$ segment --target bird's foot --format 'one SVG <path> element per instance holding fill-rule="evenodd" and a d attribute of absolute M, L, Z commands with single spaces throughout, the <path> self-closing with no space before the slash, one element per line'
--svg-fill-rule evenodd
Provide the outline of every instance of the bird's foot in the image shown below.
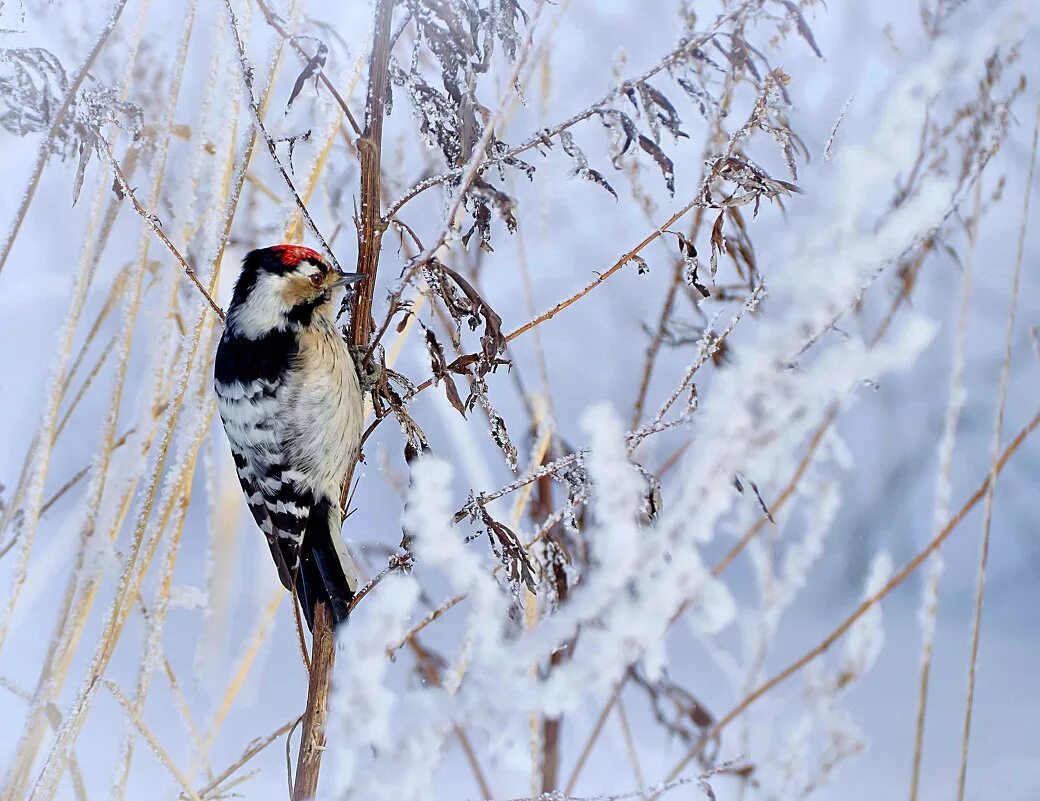
<path fill-rule="evenodd" d="M 365 357 L 368 352 L 367 346 L 358 346 L 350 345 L 349 350 L 354 361 L 362 392 L 367 393 L 378 384 L 382 376 L 383 370 L 382 366 L 372 358 L 366 362 Z"/>

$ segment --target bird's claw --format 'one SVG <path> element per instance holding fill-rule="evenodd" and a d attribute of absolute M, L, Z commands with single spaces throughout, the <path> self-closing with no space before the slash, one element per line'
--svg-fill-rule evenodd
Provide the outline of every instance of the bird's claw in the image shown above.
<path fill-rule="evenodd" d="M 374 360 L 370 358 L 366 364 L 365 358 L 368 352 L 367 346 L 361 346 L 349 345 L 349 351 L 353 359 L 360 384 L 363 393 L 367 393 L 378 384 L 382 376 L 383 370 L 382 366 Z"/>

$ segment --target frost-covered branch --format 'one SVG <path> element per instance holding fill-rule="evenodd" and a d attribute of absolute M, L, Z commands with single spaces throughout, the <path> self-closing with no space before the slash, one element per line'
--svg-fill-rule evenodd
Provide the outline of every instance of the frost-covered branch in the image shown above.
<path fill-rule="evenodd" d="M 863 602 L 816 646 L 760 685 L 719 720 L 694 748 L 689 751 L 669 772 L 669 780 L 679 775 L 703 747 L 705 743 L 717 737 L 725 727 L 731 723 L 759 699 L 824 654 L 847 633 L 886 596 L 922 565 L 935 553 L 974 507 L 986 496 L 992 479 L 988 474 L 979 486 L 927 545 Z M 1015 436 L 994 462 L 992 474 L 999 474 L 1013 455 L 1040 425 L 1040 411 L 1034 416 Z"/>
<path fill-rule="evenodd" d="M 623 81 L 593 103 L 560 122 L 542 129 L 526 138 L 519 144 L 507 150 L 503 154 L 487 158 L 479 165 L 481 170 L 505 163 L 530 150 L 542 146 L 551 146 L 551 140 L 583 121 L 591 118 L 636 86 L 645 83 L 677 62 L 697 52 L 717 34 L 726 24 L 739 19 L 751 8 L 758 5 L 758 0 L 745 0 L 732 11 L 719 16 L 705 32 L 690 40 L 684 41 L 648 70 L 637 77 Z M 390 219 L 407 203 L 426 190 L 439 185 L 452 182 L 467 174 L 469 165 L 430 177 L 414 185 L 388 207 L 386 218 Z"/>
<path fill-rule="evenodd" d="M 319 230 L 288 172 L 282 163 L 277 151 L 276 143 L 263 123 L 253 86 L 253 69 L 248 60 L 238 27 L 231 0 L 223 0 L 231 33 L 236 46 L 238 62 L 241 72 L 242 83 L 253 124 L 264 140 L 276 168 L 286 185 L 300 213 L 318 242 L 333 268 L 341 270 L 339 263 L 325 238 Z"/>
<path fill-rule="evenodd" d="M 134 208 L 137 213 L 174 257 L 183 269 L 185 274 L 204 299 L 211 310 L 222 323 L 225 318 L 224 313 L 201 282 L 196 272 L 165 233 L 156 214 L 145 209 L 138 199 L 135 191 L 128 183 L 124 173 L 113 153 L 111 145 L 99 132 L 97 138 L 115 176 L 115 181 L 124 197 L 129 197 Z"/>
<path fill-rule="evenodd" d="M 267 22 L 284 40 L 288 41 L 306 65 L 304 74 L 309 74 L 312 70 L 335 100 L 349 123 L 355 134 L 359 136 L 363 133 L 345 100 L 328 77 L 324 70 L 324 59 L 320 55 L 309 56 L 297 37 L 289 32 L 264 0 L 256 0 L 258 6 Z"/>

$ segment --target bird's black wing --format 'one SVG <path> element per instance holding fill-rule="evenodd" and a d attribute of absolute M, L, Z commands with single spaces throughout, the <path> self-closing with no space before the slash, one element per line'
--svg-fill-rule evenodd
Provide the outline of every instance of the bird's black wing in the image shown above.
<path fill-rule="evenodd" d="M 280 459 L 279 454 L 268 451 L 257 454 L 241 453 L 231 446 L 240 482 L 251 513 L 266 538 L 282 584 L 292 591 L 299 568 L 300 550 L 313 502 L 309 492 L 298 489 L 288 477 L 292 472 Z"/>
<path fill-rule="evenodd" d="M 338 523 L 339 515 L 331 498 L 315 498 L 312 493 L 297 483 L 298 473 L 277 459 L 245 459 L 233 448 L 238 474 L 252 514 L 266 537 L 283 585 L 291 591 L 295 587 L 308 627 L 313 628 L 314 609 L 318 602 L 329 603 L 335 625 L 346 619 L 354 595 L 333 541 L 333 526 Z M 261 482 L 255 478 L 262 472 L 265 477 Z"/>
<path fill-rule="evenodd" d="M 229 325 L 222 337 L 215 357 L 214 374 L 219 413 L 229 440 L 239 479 L 252 515 L 266 537 L 282 584 L 291 591 L 299 568 L 300 546 L 314 500 L 307 491 L 300 488 L 302 476 L 291 470 L 284 446 L 284 417 L 288 388 L 286 384 L 291 365 L 299 346 L 296 336 L 290 332 L 274 330 L 256 340 L 240 337 Z"/>

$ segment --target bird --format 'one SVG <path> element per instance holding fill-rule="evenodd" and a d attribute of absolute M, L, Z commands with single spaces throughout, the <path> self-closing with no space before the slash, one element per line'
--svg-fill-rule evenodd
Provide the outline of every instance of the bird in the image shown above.
<path fill-rule="evenodd" d="M 218 409 L 249 510 L 267 540 L 282 586 L 296 593 L 309 629 L 313 631 L 315 610 L 319 601 L 329 605 L 335 627 L 345 621 L 358 586 L 358 572 L 342 538 L 341 489 L 348 470 L 358 460 L 363 419 L 363 394 L 352 355 L 334 324 L 333 295 L 366 277 L 331 268 L 318 252 L 304 246 L 281 244 L 251 251 L 245 256 L 226 315 L 225 326 L 214 359 L 214 384 Z"/>

